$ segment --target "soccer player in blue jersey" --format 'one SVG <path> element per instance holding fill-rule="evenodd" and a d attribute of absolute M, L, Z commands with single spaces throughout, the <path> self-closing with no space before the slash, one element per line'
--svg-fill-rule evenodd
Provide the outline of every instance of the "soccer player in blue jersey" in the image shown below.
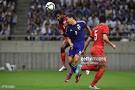
<path fill-rule="evenodd" d="M 68 42 L 70 46 L 68 58 L 70 69 L 71 67 L 71 70 L 67 76 L 65 80 L 65 82 L 68 82 L 71 78 L 72 74 L 75 73 L 76 67 L 81 55 L 84 48 L 85 40 L 85 30 L 88 30 L 90 33 L 90 28 L 88 27 L 84 21 L 76 21 L 75 19 L 71 20 L 73 21 L 73 24 L 69 24 L 66 28 L 66 36 L 68 40 Z M 76 77 L 76 83 L 79 81 L 81 74 L 77 74 Z"/>

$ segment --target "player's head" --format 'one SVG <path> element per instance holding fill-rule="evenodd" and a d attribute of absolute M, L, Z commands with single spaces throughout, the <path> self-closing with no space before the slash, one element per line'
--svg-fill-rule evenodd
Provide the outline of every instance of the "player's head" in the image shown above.
<path fill-rule="evenodd" d="M 74 16 L 71 12 L 70 14 L 67 14 L 67 17 L 72 18 L 75 20 L 76 20 L 75 14 Z"/>
<path fill-rule="evenodd" d="M 68 24 L 71 25 L 75 25 L 77 22 L 75 16 L 73 14 L 69 14 L 67 15 L 68 19 Z"/>
<path fill-rule="evenodd" d="M 57 10 L 55 13 L 56 18 L 57 20 L 61 20 L 65 15 L 64 11 L 62 10 Z"/>

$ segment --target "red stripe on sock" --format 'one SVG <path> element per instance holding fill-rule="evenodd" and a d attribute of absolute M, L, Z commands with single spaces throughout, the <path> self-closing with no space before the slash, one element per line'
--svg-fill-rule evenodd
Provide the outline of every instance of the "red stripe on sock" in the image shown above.
<path fill-rule="evenodd" d="M 96 71 L 97 70 L 97 66 L 95 65 L 90 64 L 92 65 L 86 65 L 86 64 L 82 66 L 81 69 L 84 70 Z"/>

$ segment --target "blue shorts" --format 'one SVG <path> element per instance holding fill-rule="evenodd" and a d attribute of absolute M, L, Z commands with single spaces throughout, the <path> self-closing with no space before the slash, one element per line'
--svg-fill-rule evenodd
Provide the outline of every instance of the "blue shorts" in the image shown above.
<path fill-rule="evenodd" d="M 75 43 L 73 44 L 73 48 L 71 49 L 70 47 L 69 52 L 69 56 L 75 56 L 76 54 L 81 55 L 82 52 L 84 48 L 84 42 L 79 42 L 81 43 Z"/>

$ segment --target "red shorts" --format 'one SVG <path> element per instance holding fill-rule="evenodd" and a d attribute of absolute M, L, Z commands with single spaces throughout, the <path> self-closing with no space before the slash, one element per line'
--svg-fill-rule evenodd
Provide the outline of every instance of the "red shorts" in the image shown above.
<path fill-rule="evenodd" d="M 90 51 L 90 54 L 94 57 L 101 57 L 105 56 L 104 49 L 103 47 L 99 46 L 93 46 Z"/>
<path fill-rule="evenodd" d="M 106 60 L 104 49 L 103 47 L 99 46 L 95 46 L 91 48 L 90 53 L 93 58 L 95 58 L 95 60 L 99 60 L 94 62 L 98 62 L 98 64 L 106 64 L 107 63 Z"/>

